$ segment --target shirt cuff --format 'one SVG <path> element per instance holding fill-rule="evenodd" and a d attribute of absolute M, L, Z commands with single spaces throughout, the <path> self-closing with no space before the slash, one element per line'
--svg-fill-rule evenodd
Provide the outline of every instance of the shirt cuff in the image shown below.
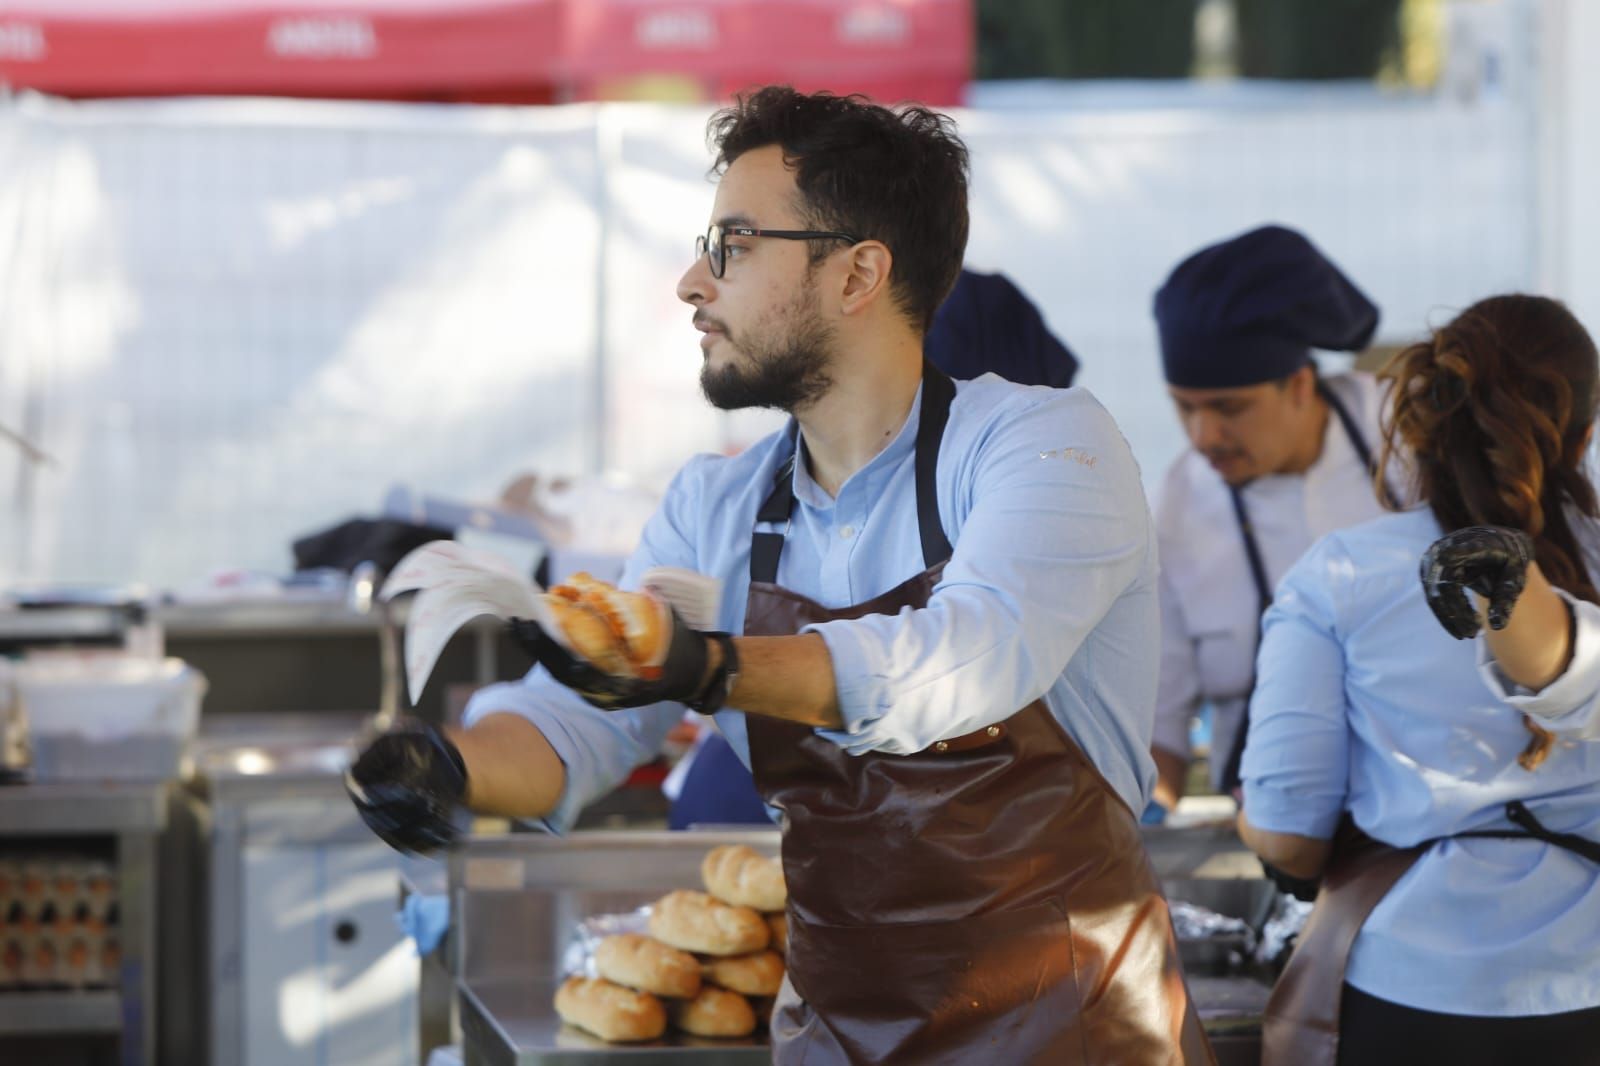
<path fill-rule="evenodd" d="M 1317 811 L 1305 795 L 1275 788 L 1245 779 L 1243 790 L 1243 807 L 1250 824 L 1256 828 L 1271 832 L 1288 833 L 1319 839 L 1330 839 L 1334 836 L 1343 813 L 1343 806 L 1329 811 Z"/>
<path fill-rule="evenodd" d="M 1555 592 L 1566 602 L 1574 620 L 1571 659 L 1565 671 L 1542 689 L 1534 691 L 1509 679 L 1496 662 L 1483 635 L 1476 637 L 1478 669 L 1489 689 L 1511 707 L 1537 718 L 1554 720 L 1587 706 L 1600 688 L 1600 606 L 1576 599 L 1563 590 L 1555 587 Z"/>
<path fill-rule="evenodd" d="M 853 625 L 847 619 L 804 626 L 800 633 L 815 633 L 822 637 L 829 651 L 835 678 L 836 696 L 844 726 L 842 730 L 816 729 L 817 735 L 827 739 L 856 756 L 875 750 L 901 755 L 900 747 L 881 735 L 874 726 L 885 717 L 890 701 L 888 679 L 881 673 Z"/>
<path fill-rule="evenodd" d="M 514 695 L 522 684 L 513 682 L 490 686 L 480 690 L 470 698 L 462 714 L 463 727 L 470 727 L 483 718 L 495 713 L 507 713 L 519 715 L 538 727 L 565 767 L 563 792 L 557 805 L 544 818 L 518 819 L 521 823 L 558 836 L 565 835 L 574 826 L 586 803 L 581 799 L 585 791 L 574 787 L 575 779 L 572 769 L 576 762 L 573 744 L 556 717 L 537 708 L 509 705 L 504 693 L 510 691 Z"/>

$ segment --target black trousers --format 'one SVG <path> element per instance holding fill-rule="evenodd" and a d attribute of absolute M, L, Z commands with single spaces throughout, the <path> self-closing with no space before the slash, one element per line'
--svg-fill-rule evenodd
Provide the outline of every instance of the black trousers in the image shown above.
<path fill-rule="evenodd" d="M 1439 1013 L 1413 1009 L 1370 996 L 1346 984 L 1342 994 L 1338 1063 L 1342 1066 L 1420 1066 L 1433 1063 L 1449 1066 L 1600 1066 L 1600 1007 L 1558 1014 L 1517 1017 L 1488 1017 Z"/>

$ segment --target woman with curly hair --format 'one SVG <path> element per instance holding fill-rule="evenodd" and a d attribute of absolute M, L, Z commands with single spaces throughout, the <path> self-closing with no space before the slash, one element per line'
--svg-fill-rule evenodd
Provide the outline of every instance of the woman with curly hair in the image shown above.
<path fill-rule="evenodd" d="M 1600 1063 L 1600 742 L 1600 608 L 1596 589 L 1597 497 L 1584 465 L 1597 405 L 1598 352 L 1580 323 L 1556 300 L 1510 294 L 1481 301 L 1390 362 L 1383 470 L 1395 456 L 1409 469 L 1415 505 L 1321 539 L 1286 576 L 1266 617 L 1243 769 L 1242 836 L 1264 861 L 1295 876 L 1323 878 L 1317 905 L 1267 1010 L 1266 1066 L 1347 1063 Z"/>

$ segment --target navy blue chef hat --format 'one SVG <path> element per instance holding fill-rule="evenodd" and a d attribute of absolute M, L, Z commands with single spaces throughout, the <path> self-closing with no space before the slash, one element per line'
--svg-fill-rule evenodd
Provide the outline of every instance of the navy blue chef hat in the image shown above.
<path fill-rule="evenodd" d="M 1165 377 L 1170 385 L 1187 388 L 1234 388 L 1283 379 L 1311 361 L 1310 349 L 1356 351 L 1365 348 L 1375 332 L 1380 310 L 1300 232 L 1272 224 L 1198 251 L 1176 267 L 1155 297 L 1154 312 L 1159 329 Z"/>
<path fill-rule="evenodd" d="M 1048 330 L 1037 307 L 1007 278 L 999 274 L 983 274 L 963 269 L 950 295 L 939 308 L 925 340 L 925 354 L 932 363 L 954 379 L 970 380 L 990 371 L 1018 384 L 1069 387 L 1080 364 L 1068 348 Z"/>

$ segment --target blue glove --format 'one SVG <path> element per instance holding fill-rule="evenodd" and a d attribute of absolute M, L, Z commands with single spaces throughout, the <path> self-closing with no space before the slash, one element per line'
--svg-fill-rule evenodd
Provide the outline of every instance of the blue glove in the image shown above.
<path fill-rule="evenodd" d="M 1140 821 L 1142 825 L 1163 825 L 1170 813 L 1164 806 L 1152 800 L 1145 809 L 1141 816 Z"/>
<path fill-rule="evenodd" d="M 447 895 L 427 895 L 413 894 L 407 897 L 401 909 L 395 916 L 396 922 L 404 933 L 415 941 L 419 955 L 427 955 L 437 948 L 448 929 L 450 918 L 449 900 Z"/>

